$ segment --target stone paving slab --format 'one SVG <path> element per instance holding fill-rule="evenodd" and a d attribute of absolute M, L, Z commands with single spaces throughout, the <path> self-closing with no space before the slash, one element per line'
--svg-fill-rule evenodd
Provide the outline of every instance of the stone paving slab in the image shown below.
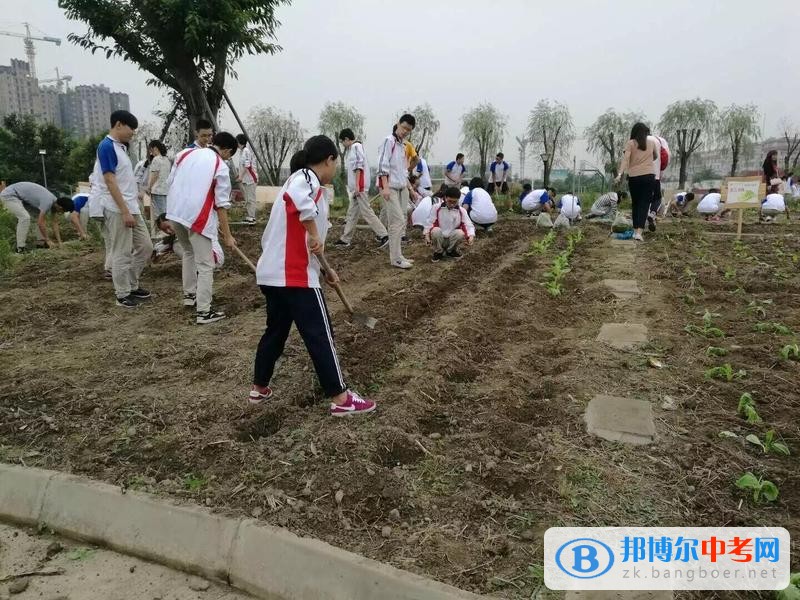
<path fill-rule="evenodd" d="M 639 288 L 636 280 L 629 280 L 607 279 L 602 281 L 602 284 L 606 286 L 618 299 L 629 299 L 639 296 L 641 292 Z"/>
<path fill-rule="evenodd" d="M 626 350 L 633 349 L 648 342 L 648 331 L 645 325 L 640 324 L 618 323 L 606 323 L 603 324 L 596 340 L 607 344 L 616 349 Z"/>
<path fill-rule="evenodd" d="M 566 591 L 565 600 L 673 600 L 673 591 Z"/>
<path fill-rule="evenodd" d="M 616 441 L 638 445 L 648 444 L 654 441 L 655 435 L 655 429 L 650 402 L 605 395 L 596 395 L 589 403 L 584 416 L 588 432 L 610 441 Z"/>

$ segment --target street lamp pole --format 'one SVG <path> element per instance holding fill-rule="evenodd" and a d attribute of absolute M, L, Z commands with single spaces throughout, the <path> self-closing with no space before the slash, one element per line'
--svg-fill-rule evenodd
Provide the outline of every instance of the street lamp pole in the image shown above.
<path fill-rule="evenodd" d="M 39 152 L 41 158 L 43 175 L 44 185 L 45 188 L 47 188 L 47 180 L 46 175 L 45 160 L 46 150 L 44 149 L 40 149 Z"/>

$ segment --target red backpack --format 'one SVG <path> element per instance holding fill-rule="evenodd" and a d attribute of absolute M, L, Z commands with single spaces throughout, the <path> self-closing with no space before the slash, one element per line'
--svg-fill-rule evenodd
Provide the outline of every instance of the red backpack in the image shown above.
<path fill-rule="evenodd" d="M 669 162 L 670 158 L 670 154 L 668 150 L 661 143 L 660 150 L 660 170 L 663 171 L 667 169 Z"/>

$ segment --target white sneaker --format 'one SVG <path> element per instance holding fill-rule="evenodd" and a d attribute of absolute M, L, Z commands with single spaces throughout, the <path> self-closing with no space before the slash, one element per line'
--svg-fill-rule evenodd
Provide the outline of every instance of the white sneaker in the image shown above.
<path fill-rule="evenodd" d="M 642 235 L 638 233 L 634 233 L 632 239 L 636 241 L 643 241 L 643 239 Z"/>
<path fill-rule="evenodd" d="M 392 266 L 397 268 L 404 269 L 409 269 L 413 267 L 412 263 L 404 259 L 402 259 L 392 263 Z"/>
<path fill-rule="evenodd" d="M 402 261 L 403 260 L 405 260 L 407 262 L 411 263 L 413 266 L 414 262 L 414 259 L 403 257 Z"/>

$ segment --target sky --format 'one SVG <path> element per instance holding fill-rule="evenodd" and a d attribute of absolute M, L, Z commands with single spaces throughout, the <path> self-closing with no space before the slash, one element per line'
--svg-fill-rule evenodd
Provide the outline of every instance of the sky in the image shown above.
<path fill-rule="evenodd" d="M 524 133 L 529 113 L 540 99 L 558 100 L 569 106 L 578 136 L 571 153 L 580 160 L 600 164 L 586 152 L 583 130 L 608 108 L 641 111 L 654 123 L 672 101 L 697 97 L 712 99 L 719 105 L 754 103 L 760 107 L 764 134 L 777 135 L 779 119 L 789 117 L 800 124 L 800 75 L 797 71 L 800 36 L 800 0 L 774 0 L 761 4 L 746 0 L 557 0 L 457 1 L 405 0 L 401 3 L 366 0 L 298 0 L 278 10 L 277 42 L 284 48 L 277 56 L 248 56 L 237 63 L 238 80 L 229 80 L 227 90 L 241 115 L 258 105 L 273 106 L 292 112 L 309 135 L 316 133 L 319 113 L 326 101 L 340 100 L 355 106 L 365 115 L 364 146 L 376 149 L 401 109 L 429 102 L 442 123 L 429 162 L 447 162 L 459 151 L 461 116 L 480 102 L 491 102 L 509 118 L 503 149 L 509 162 L 519 163 L 516 137 Z M 165 104 L 163 94 L 145 83 L 149 76 L 130 63 L 89 53 L 65 40 L 70 32 L 85 33 L 84 24 L 68 20 L 54 0 L 0 0 L 0 30 L 25 31 L 21 23 L 28 20 L 40 33 L 63 38 L 62 46 L 36 42 L 38 77 L 55 76 L 55 68 L 74 77 L 72 85 L 101 83 L 130 95 L 132 111 L 143 121 L 157 122 L 151 111 Z M 0 65 L 12 58 L 25 59 L 22 39 L 0 36 Z M 230 114 L 221 115 L 222 128 L 237 129 Z"/>

